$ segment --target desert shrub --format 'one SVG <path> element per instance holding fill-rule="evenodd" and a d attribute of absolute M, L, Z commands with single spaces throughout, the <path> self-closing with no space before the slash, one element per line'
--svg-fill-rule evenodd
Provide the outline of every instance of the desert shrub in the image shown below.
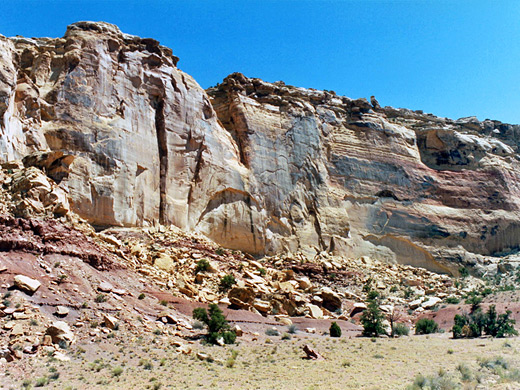
<path fill-rule="evenodd" d="M 144 293 L 140 293 L 138 297 L 139 300 L 142 300 L 146 297 Z"/>
<path fill-rule="evenodd" d="M 438 325 L 434 320 L 426 318 L 421 318 L 416 322 L 415 327 L 415 334 L 419 335 L 422 334 L 428 334 L 435 333 L 439 331 Z"/>
<path fill-rule="evenodd" d="M 204 259 L 200 259 L 196 264 L 195 273 L 206 272 L 210 269 L 210 264 L 208 260 Z"/>
<path fill-rule="evenodd" d="M 477 310 L 479 308 L 483 298 L 477 295 L 471 295 L 466 299 L 465 303 L 471 305 L 471 312 L 473 312 Z"/>
<path fill-rule="evenodd" d="M 488 335 L 499 338 L 516 335 L 519 333 L 514 329 L 515 320 L 511 318 L 510 319 L 511 311 L 506 311 L 506 313 L 498 315 L 497 314 L 495 305 L 491 305 L 489 308 L 485 318 L 484 319 L 484 332 Z"/>
<path fill-rule="evenodd" d="M 380 297 L 380 293 L 376 290 L 370 290 L 367 295 L 367 299 L 370 300 L 374 300 Z"/>
<path fill-rule="evenodd" d="M 485 368 L 491 371 L 496 374 L 500 373 L 504 370 L 507 370 L 509 367 L 509 363 L 501 356 L 497 356 L 499 357 L 487 358 L 479 359 L 479 363 L 480 367 Z"/>
<path fill-rule="evenodd" d="M 452 304 L 458 304 L 460 303 L 460 299 L 456 297 L 447 297 L 445 301 L 447 302 L 445 303 Z"/>
<path fill-rule="evenodd" d="M 193 318 L 204 323 L 208 328 L 208 332 L 204 338 L 211 344 L 219 344 L 219 339 L 223 339 L 225 344 L 231 344 L 235 342 L 236 338 L 236 333 L 230 329 L 230 327 L 222 311 L 217 304 L 210 304 L 207 312 L 205 308 L 196 308 L 193 312 Z"/>
<path fill-rule="evenodd" d="M 288 327 L 288 333 L 291 334 L 295 334 L 298 330 L 297 326 L 293 324 Z"/>
<path fill-rule="evenodd" d="M 35 383 L 35 387 L 43 387 L 47 385 L 48 383 L 49 382 L 47 377 L 42 377 L 37 379 L 36 379 Z"/>
<path fill-rule="evenodd" d="M 340 327 L 336 322 L 332 322 L 329 331 L 331 337 L 341 337 L 342 332 Z"/>
<path fill-rule="evenodd" d="M 380 335 L 385 333 L 383 326 L 383 315 L 376 300 L 371 300 L 368 305 L 366 310 L 363 313 L 360 320 L 362 324 L 363 328 L 362 335 L 368 337 L 376 337 Z"/>
<path fill-rule="evenodd" d="M 123 368 L 118 366 L 119 367 L 115 367 L 112 371 L 112 375 L 115 377 L 116 377 L 120 376 L 123 372 Z"/>
<path fill-rule="evenodd" d="M 460 267 L 459 269 L 459 273 L 462 279 L 463 278 L 467 278 L 469 275 L 469 271 L 464 267 Z"/>
<path fill-rule="evenodd" d="M 487 287 L 488 288 L 484 288 L 481 292 L 481 294 L 483 297 L 487 297 L 487 296 L 492 294 L 493 292 L 493 290 L 491 288 Z"/>
<path fill-rule="evenodd" d="M 448 376 L 444 370 L 440 370 L 437 375 L 427 376 L 426 377 L 419 373 L 415 378 L 413 384 L 405 388 L 408 390 L 418 390 L 422 389 L 433 390 L 453 390 L 458 389 L 461 387 L 456 383 Z"/>
<path fill-rule="evenodd" d="M 215 250 L 215 253 L 219 256 L 221 256 L 225 254 L 225 250 L 223 248 L 219 248 Z"/>
<path fill-rule="evenodd" d="M 283 340 L 291 340 L 291 335 L 288 333 L 284 333 L 281 338 Z"/>
<path fill-rule="evenodd" d="M 204 329 L 204 323 L 198 320 L 195 320 L 192 325 L 193 329 L 200 330 Z"/>
<path fill-rule="evenodd" d="M 106 302 L 107 300 L 107 296 L 104 294 L 100 294 L 96 296 L 95 301 L 95 302 L 99 303 Z"/>
<path fill-rule="evenodd" d="M 267 330 L 266 328 L 265 334 L 268 336 L 278 336 L 280 335 L 279 331 L 275 328 L 268 328 Z"/>
<path fill-rule="evenodd" d="M 219 288 L 223 291 L 229 290 L 235 283 L 236 285 L 236 281 L 233 275 L 229 274 L 221 278 Z"/>
<path fill-rule="evenodd" d="M 404 294 L 404 298 L 406 299 L 410 299 L 414 296 L 414 292 L 412 288 L 411 287 L 407 287 L 409 288 L 405 289 Z"/>
<path fill-rule="evenodd" d="M 395 323 L 392 329 L 392 333 L 393 335 L 398 337 L 401 336 L 408 336 L 409 334 L 410 329 L 405 324 L 401 323 Z"/>
<path fill-rule="evenodd" d="M 470 368 L 465 364 L 462 363 L 457 366 L 457 370 L 460 372 L 462 379 L 463 382 L 468 382 L 472 380 L 473 378 L 473 374 Z"/>
<path fill-rule="evenodd" d="M 261 276 L 265 276 L 267 272 L 265 268 L 261 268 L 260 267 L 259 272 Z"/>

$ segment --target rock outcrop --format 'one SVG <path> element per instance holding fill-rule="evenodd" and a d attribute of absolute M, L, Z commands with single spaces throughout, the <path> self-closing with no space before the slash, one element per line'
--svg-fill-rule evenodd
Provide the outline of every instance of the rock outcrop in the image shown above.
<path fill-rule="evenodd" d="M 20 183 L 20 208 L 63 216 L 71 209 L 99 229 L 114 226 L 172 225 L 204 234 L 223 246 L 257 255 L 301 252 L 311 258 L 323 252 L 355 258 L 365 255 L 442 272 L 457 273 L 458 267 L 491 264 L 520 250 L 519 126 L 467 117 L 455 121 L 420 112 L 381 106 L 375 98 L 353 100 L 328 91 L 298 88 L 233 74 L 206 92 L 188 75 L 177 68 L 177 58 L 156 40 L 124 34 L 115 26 L 105 23 L 79 22 L 69 26 L 63 38 L 0 38 L 0 162 L 22 160 L 26 171 L 19 177 L 31 179 Z M 47 183 L 38 176 L 41 169 L 53 183 Z"/>
<path fill-rule="evenodd" d="M 520 247 L 519 190 L 518 134 L 520 127 L 489 120 L 480 122 L 474 118 L 465 118 L 455 121 L 405 109 L 382 108 L 374 97 L 371 103 L 364 99 L 353 100 L 330 92 L 286 86 L 283 82 L 269 83 L 234 73 L 209 92 L 219 119 L 232 135 L 240 150 L 241 161 L 249 170 L 250 190 L 265 215 L 262 240 L 266 252 L 301 249 L 339 253 L 353 257 L 368 255 L 443 272 L 457 272 L 458 267 L 493 262 L 494 258 L 516 253 Z M 213 237 L 226 243 L 225 229 L 214 229 Z"/>
<path fill-rule="evenodd" d="M 145 39 L 121 33 L 117 27 L 104 23 L 79 22 L 69 26 L 64 37 L 59 39 L 0 38 L 1 65 L 0 74 L 0 162 L 26 157 L 24 164 L 33 166 L 38 159 L 31 158 L 30 154 L 53 151 L 67 154 L 47 163 L 45 168 L 68 192 L 76 212 L 97 227 L 166 224 L 174 224 L 183 228 L 194 228 L 212 197 L 230 187 L 243 192 L 237 151 L 228 132 L 220 126 L 205 91 L 188 75 L 176 68 L 177 60 L 170 50 L 152 39 Z"/>

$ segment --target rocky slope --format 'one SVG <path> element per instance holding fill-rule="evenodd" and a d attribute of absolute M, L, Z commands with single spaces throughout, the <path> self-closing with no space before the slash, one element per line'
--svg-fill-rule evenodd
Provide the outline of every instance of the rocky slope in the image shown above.
<path fill-rule="evenodd" d="M 520 244 L 518 168 L 518 126 L 466 118 L 455 121 L 419 112 L 380 106 L 378 102 L 337 96 L 334 92 L 291 87 L 234 74 L 206 93 L 191 77 L 177 68 L 177 57 L 155 40 L 122 34 L 117 27 L 104 23 L 80 22 L 69 26 L 63 38 L 0 38 L 0 161 L 23 159 L 24 166 L 44 169 L 63 201 L 54 213 L 60 215 L 69 207 L 95 227 L 171 225 L 202 233 L 224 247 L 245 251 L 256 256 L 301 252 L 308 260 L 326 253 L 352 259 L 366 255 L 386 261 L 423 267 L 439 272 L 457 273 L 460 266 L 474 266 L 482 272 L 494 271 L 499 261 L 516 262 Z M 46 199 L 35 205 L 46 210 Z"/>

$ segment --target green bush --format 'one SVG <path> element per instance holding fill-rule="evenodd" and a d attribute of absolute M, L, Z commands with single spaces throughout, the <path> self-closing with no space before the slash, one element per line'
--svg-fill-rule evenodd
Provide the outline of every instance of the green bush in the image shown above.
<path fill-rule="evenodd" d="M 331 337 L 341 337 L 342 332 L 340 327 L 336 322 L 332 322 L 329 331 Z"/>
<path fill-rule="evenodd" d="M 458 304 L 460 303 L 460 299 L 456 297 L 447 297 L 445 301 L 447 302 L 445 303 L 452 304 Z"/>
<path fill-rule="evenodd" d="M 467 278 L 469 275 L 469 271 L 464 267 L 460 267 L 459 269 L 459 273 L 462 279 L 463 278 Z"/>
<path fill-rule="evenodd" d="M 405 324 L 401 323 L 395 323 L 392 329 L 392 333 L 393 335 L 398 337 L 401 336 L 408 336 L 409 334 L 410 329 Z"/>
<path fill-rule="evenodd" d="M 270 328 L 266 329 L 265 334 L 268 336 L 278 336 L 280 335 L 279 331 L 275 328 L 273 327 L 274 328 Z"/>
<path fill-rule="evenodd" d="M 497 314 L 495 305 L 491 305 L 485 314 L 480 308 L 472 312 L 471 315 L 465 314 L 459 315 L 458 313 L 454 318 L 454 325 L 452 329 L 453 334 L 453 338 L 471 338 L 480 337 L 484 333 L 491 336 L 499 338 L 516 335 L 519 333 L 514 329 L 515 320 L 511 318 L 510 319 L 511 311 L 499 315 Z"/>
<path fill-rule="evenodd" d="M 219 287 L 222 291 L 226 291 L 230 289 L 235 283 L 236 285 L 236 281 L 233 275 L 229 274 L 221 278 Z"/>
<path fill-rule="evenodd" d="M 197 308 L 193 310 L 193 318 L 202 322 L 208 327 L 208 332 L 204 338 L 211 344 L 219 344 L 218 340 L 222 338 L 225 344 L 233 344 L 236 339 L 236 333 L 230 329 L 230 327 L 222 311 L 217 304 L 209 304 L 209 315 L 205 308 Z"/>
<path fill-rule="evenodd" d="M 360 320 L 362 324 L 363 328 L 362 335 L 368 337 L 376 337 L 380 335 L 385 333 L 383 326 L 383 315 L 376 300 L 371 300 L 366 309 L 363 313 Z"/>
<path fill-rule="evenodd" d="M 106 302 L 107 300 L 107 296 L 104 294 L 100 294 L 96 296 L 95 301 L 95 302 L 99 303 Z"/>
<path fill-rule="evenodd" d="M 438 332 L 439 328 L 437 323 L 434 320 L 426 318 L 421 318 L 416 322 L 415 327 L 415 334 L 419 335 L 422 334 L 429 334 Z"/>
<path fill-rule="evenodd" d="M 210 269 L 210 265 L 208 260 L 204 259 L 202 259 L 198 261 L 195 269 L 195 273 L 206 272 Z"/>

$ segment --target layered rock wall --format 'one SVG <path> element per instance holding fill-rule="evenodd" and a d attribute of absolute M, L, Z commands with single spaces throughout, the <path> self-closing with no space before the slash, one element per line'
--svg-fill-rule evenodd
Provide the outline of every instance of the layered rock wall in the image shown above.
<path fill-rule="evenodd" d="M 117 27 L 104 23 L 80 22 L 69 26 L 63 38 L 0 38 L 0 161 L 23 159 L 24 165 L 40 167 L 69 195 L 70 207 L 96 227 L 172 224 L 188 230 L 197 230 L 224 246 L 258 255 L 300 251 L 311 257 L 324 251 L 351 257 L 367 255 L 445 272 L 455 272 L 460 265 L 491 263 L 520 250 L 519 126 L 466 118 L 455 121 L 418 112 L 381 106 L 376 100 L 342 98 L 332 92 L 292 87 L 234 74 L 206 93 L 191 77 L 177 68 L 177 57 L 155 40 L 122 34 Z"/>
<path fill-rule="evenodd" d="M 277 237 L 266 241 L 266 250 L 278 250 L 276 244 L 290 248 L 305 246 L 357 256 L 368 254 L 439 271 L 455 271 L 458 266 L 492 261 L 495 257 L 517 252 L 520 245 L 520 234 L 518 221 L 520 200 L 518 146 L 518 127 L 488 120 L 481 122 L 472 117 L 456 121 L 401 109 L 381 108 L 375 98 L 370 103 L 364 99 L 352 100 L 329 92 L 290 87 L 280 82 L 272 84 L 234 74 L 209 91 L 218 115 L 241 149 L 241 160 L 249 168 L 251 176 L 251 190 L 264 200 L 262 206 L 271 217 L 265 228 L 265 237 Z"/>

